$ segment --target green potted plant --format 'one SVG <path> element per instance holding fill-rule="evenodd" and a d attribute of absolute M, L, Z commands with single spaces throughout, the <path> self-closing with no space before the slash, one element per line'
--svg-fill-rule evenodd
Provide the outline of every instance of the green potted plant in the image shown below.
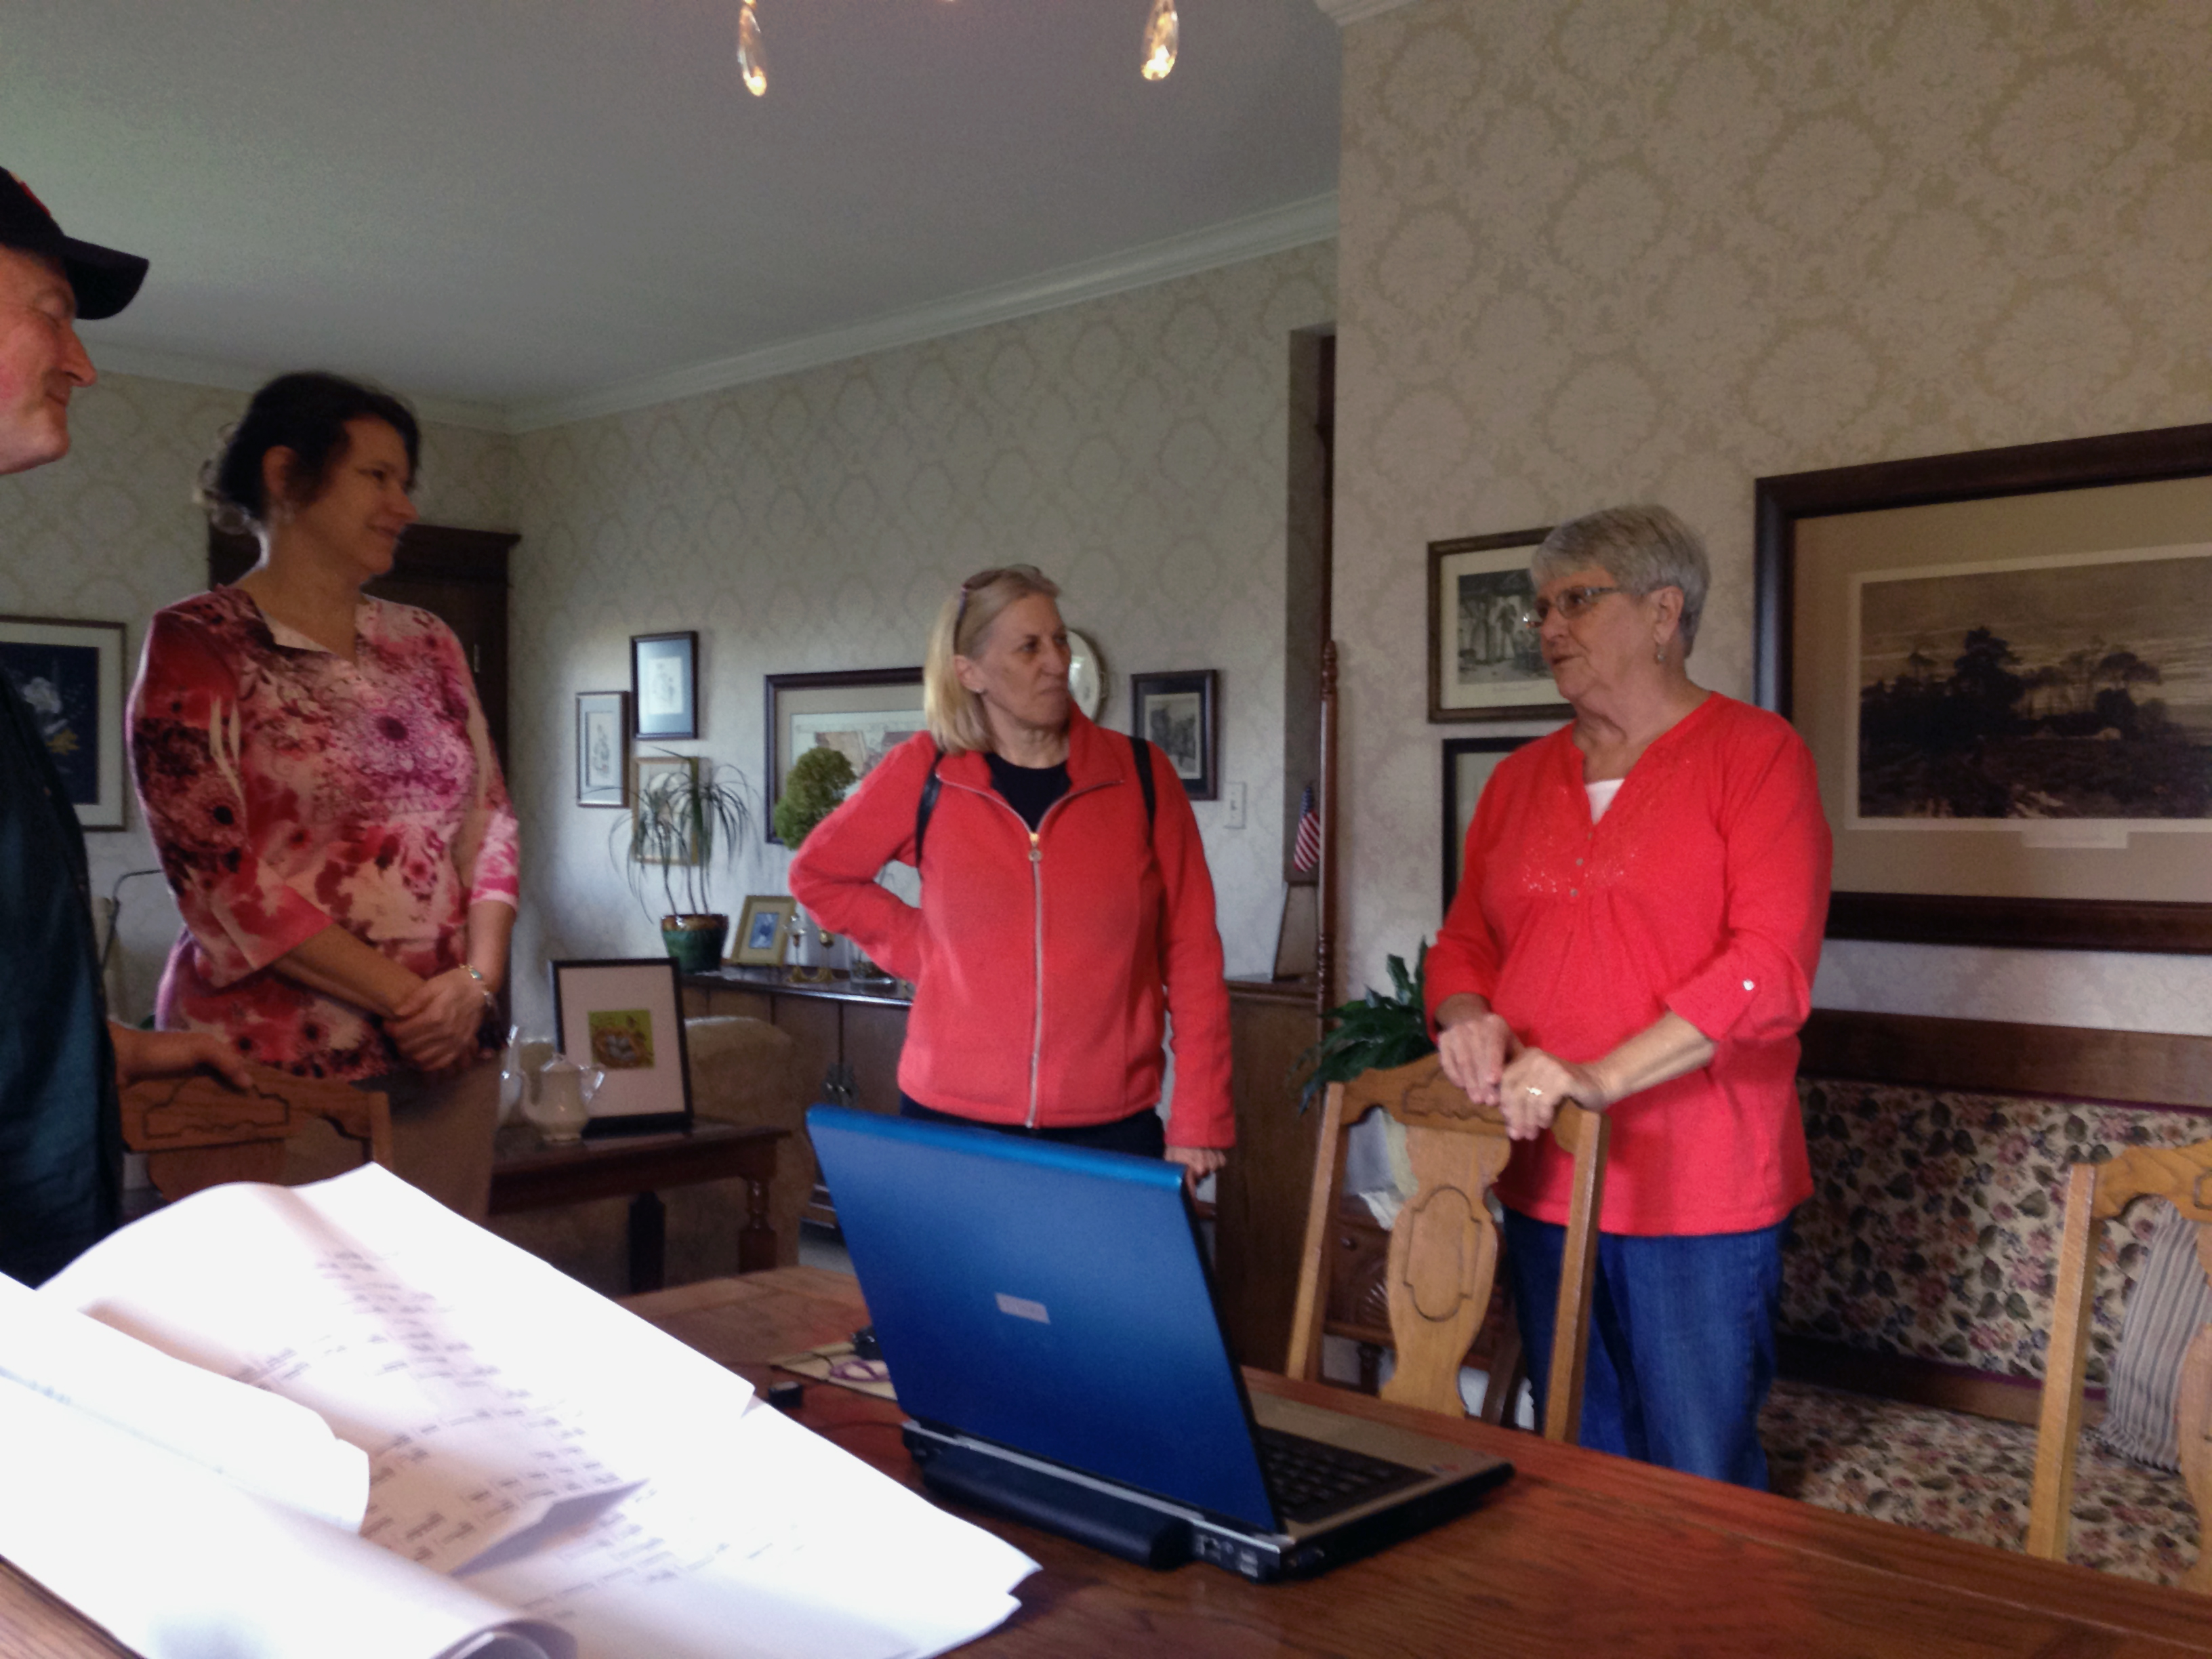
<path fill-rule="evenodd" d="M 1410 975 L 1401 957 L 1393 954 L 1386 962 L 1395 994 L 1387 998 L 1370 987 L 1361 998 L 1328 1011 L 1334 1025 L 1294 1064 L 1291 1081 L 1297 1084 L 1304 1074 L 1298 1107 L 1302 1113 L 1330 1083 L 1346 1082 L 1364 1072 L 1407 1065 L 1436 1049 L 1427 1028 L 1423 992 L 1426 946 L 1424 940 Z"/>
<path fill-rule="evenodd" d="M 832 812 L 858 779 L 848 758 L 839 749 L 817 746 L 803 752 L 794 760 L 772 813 L 772 821 L 778 839 L 793 854 L 817 825 Z M 810 921 L 801 939 L 816 931 Z M 826 932 L 820 936 L 824 946 L 830 941 Z M 816 959 L 811 947 L 806 952 L 809 963 Z M 828 977 L 826 968 L 819 976 Z"/>
<path fill-rule="evenodd" d="M 728 916 L 713 908 L 713 868 L 718 853 L 726 864 L 755 828 L 748 781 L 739 770 L 698 757 L 671 756 L 677 766 L 652 763 L 640 766 L 637 797 L 628 824 L 615 824 L 610 842 L 625 848 L 617 856 L 633 895 L 649 920 L 655 917 L 655 887 L 663 902 L 657 918 L 667 952 L 684 972 L 707 972 L 720 961 L 728 930 Z M 649 872 L 659 869 L 658 884 Z"/>

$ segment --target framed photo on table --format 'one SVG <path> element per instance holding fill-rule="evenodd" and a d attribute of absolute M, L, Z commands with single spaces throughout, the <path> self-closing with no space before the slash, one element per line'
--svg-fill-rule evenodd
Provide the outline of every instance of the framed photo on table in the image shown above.
<path fill-rule="evenodd" d="M 1534 635 L 1522 621 L 1533 607 L 1534 592 L 1527 567 L 1551 527 L 1537 528 L 1436 542 L 1428 545 L 1429 721 L 1435 723 L 1537 718 L 1562 713 L 1565 706 L 1544 662 Z"/>
<path fill-rule="evenodd" d="M 790 933 L 797 911 L 797 900 L 788 896 L 755 896 L 747 897 L 728 960 L 746 966 L 781 966 L 784 961 Z"/>
<path fill-rule="evenodd" d="M 580 1065 L 603 1072 L 604 1079 L 589 1103 L 591 1117 L 583 1132 L 586 1137 L 688 1130 L 693 1119 L 678 969 L 671 958 L 554 960 L 550 963 L 558 1050 Z"/>
<path fill-rule="evenodd" d="M 864 778 L 890 750 L 923 728 L 921 668 L 915 667 L 782 674 L 766 676 L 766 719 L 763 752 L 769 758 L 768 803 L 763 819 L 767 841 L 780 844 L 773 829 L 775 805 L 793 761 L 805 749 L 825 745 L 841 750 L 852 764 L 856 779 Z"/>
<path fill-rule="evenodd" d="M 125 828 L 128 783 L 124 729 L 125 693 L 125 627 L 123 623 L 27 617 L 0 617 L 0 671 L 9 677 L 30 714 L 84 830 L 118 830 Z"/>
<path fill-rule="evenodd" d="M 577 805 L 585 806 L 620 808 L 628 805 L 630 763 L 630 729 L 628 694 L 621 691 L 578 693 L 576 698 Z"/>
<path fill-rule="evenodd" d="M 1759 700 L 1790 717 L 1811 748 L 1836 848 L 1830 936 L 2028 947 L 2212 952 L 2212 424 L 1842 468 L 1757 481 Z"/>
<path fill-rule="evenodd" d="M 1219 795 L 1218 670 L 1202 670 L 1131 675 L 1132 732 L 1147 739 L 1164 751 L 1191 800 L 1214 800 Z"/>
<path fill-rule="evenodd" d="M 1535 738 L 1532 735 L 1456 738 L 1445 739 L 1443 745 L 1443 901 L 1449 911 L 1464 872 L 1465 842 L 1474 812 L 1491 775 L 1505 756 Z"/>
<path fill-rule="evenodd" d="M 691 630 L 631 636 L 632 672 L 631 693 L 635 712 L 635 735 L 641 739 L 691 739 L 699 737 L 698 684 L 698 633 Z"/>

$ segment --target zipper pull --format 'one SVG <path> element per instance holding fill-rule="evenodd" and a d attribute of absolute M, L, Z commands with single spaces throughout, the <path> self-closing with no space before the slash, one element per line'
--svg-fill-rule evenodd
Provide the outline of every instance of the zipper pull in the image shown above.
<path fill-rule="evenodd" d="M 1033 865 L 1041 862 L 1041 849 L 1039 842 L 1039 832 L 1032 830 L 1030 834 L 1030 859 Z"/>

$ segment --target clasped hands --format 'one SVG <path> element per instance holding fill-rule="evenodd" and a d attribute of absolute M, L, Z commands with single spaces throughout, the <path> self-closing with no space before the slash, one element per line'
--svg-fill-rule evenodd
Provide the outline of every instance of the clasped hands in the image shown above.
<path fill-rule="evenodd" d="M 383 1029 L 408 1062 L 426 1073 L 448 1071 L 475 1060 L 477 1053 L 477 1039 L 487 1010 L 485 987 L 464 968 L 454 968 L 424 980 L 383 1019 Z"/>
<path fill-rule="evenodd" d="M 1543 1049 L 1524 1046 L 1501 1017 L 1487 1009 L 1442 1026 L 1437 1034 L 1438 1056 L 1445 1076 L 1477 1103 L 1498 1106 L 1505 1121 L 1510 1139 L 1534 1140 L 1550 1127 L 1560 1103 L 1571 1099 L 1590 1110 L 1601 1110 L 1613 1103 L 1608 1091 L 1592 1066 L 1566 1062 Z"/>

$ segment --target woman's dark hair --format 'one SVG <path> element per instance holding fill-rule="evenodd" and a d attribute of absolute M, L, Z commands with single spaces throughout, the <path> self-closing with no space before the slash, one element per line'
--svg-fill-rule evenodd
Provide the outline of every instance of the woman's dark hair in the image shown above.
<path fill-rule="evenodd" d="M 399 398 L 389 393 L 330 373 L 309 370 L 281 375 L 258 389 L 220 453 L 203 468 L 198 499 L 220 529 L 240 533 L 266 527 L 270 504 L 264 477 L 264 459 L 271 449 L 288 448 L 295 458 L 293 479 L 301 489 L 294 504 L 303 504 L 318 497 L 348 449 L 347 422 L 363 417 L 382 420 L 398 433 L 404 444 L 411 480 L 419 463 L 420 429 L 415 416 Z"/>

